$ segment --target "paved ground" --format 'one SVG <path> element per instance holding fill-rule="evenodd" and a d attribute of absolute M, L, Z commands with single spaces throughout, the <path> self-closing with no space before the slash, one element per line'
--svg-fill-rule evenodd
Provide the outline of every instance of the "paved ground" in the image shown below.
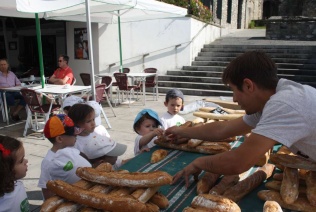
<path fill-rule="evenodd" d="M 43 158 L 46 154 L 51 145 L 47 139 L 43 139 L 41 133 L 35 133 L 29 129 L 26 137 L 22 136 L 25 124 L 25 120 L 20 122 L 11 124 L 7 127 L 4 122 L 0 124 L 0 134 L 11 136 L 22 140 L 26 151 L 26 157 L 28 160 L 28 169 L 27 176 L 23 179 L 28 195 L 32 211 L 39 211 L 39 207 L 42 203 L 42 198 L 40 189 L 37 187 L 38 179 L 40 175 L 40 165 Z M 102 116 L 102 123 L 107 129 L 112 138 L 118 142 L 128 145 L 128 149 L 122 158 L 130 158 L 134 156 L 133 154 L 134 140 L 137 134 L 133 131 L 132 127 L 134 119 L 138 112 L 145 108 L 150 108 L 154 110 L 159 114 L 165 113 L 166 109 L 163 103 L 164 101 L 164 96 L 159 96 L 158 101 L 154 101 L 152 95 L 147 95 L 146 105 L 144 106 L 141 100 L 135 102 L 128 107 L 128 105 L 122 104 L 113 108 L 116 114 L 116 118 L 107 104 L 102 105 L 112 127 L 110 130 L 107 125 L 104 118 Z M 185 104 L 189 104 L 198 100 L 202 100 L 202 97 L 194 96 L 185 96 Z M 193 120 L 194 116 L 190 113 L 189 114 L 181 115 L 187 120 Z"/>

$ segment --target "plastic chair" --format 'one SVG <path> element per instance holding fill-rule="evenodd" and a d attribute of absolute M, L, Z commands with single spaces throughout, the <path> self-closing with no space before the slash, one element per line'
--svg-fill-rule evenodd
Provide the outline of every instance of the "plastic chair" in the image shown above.
<path fill-rule="evenodd" d="M 76 78 L 74 77 L 72 82 L 71 85 L 74 85 L 76 82 Z"/>
<path fill-rule="evenodd" d="M 96 96 L 95 101 L 100 104 L 100 108 L 104 117 L 109 128 L 111 128 L 110 122 L 109 121 L 103 109 L 102 105 L 102 101 L 107 100 L 108 103 L 111 108 L 114 115 L 115 117 L 116 115 L 111 104 L 107 95 L 106 91 L 105 91 L 107 87 L 106 84 L 103 83 L 95 86 Z M 89 95 L 85 97 L 82 97 L 85 101 L 92 100 L 92 96 L 89 96 Z"/>
<path fill-rule="evenodd" d="M 123 72 L 121 73 L 129 73 L 130 71 L 130 69 L 128 68 L 123 68 Z M 112 82 L 112 86 L 118 86 L 117 83 L 118 82 Z M 119 73 L 121 72 L 117 72 L 115 73 Z"/>
<path fill-rule="evenodd" d="M 80 76 L 84 85 L 87 86 L 91 85 L 91 75 L 88 73 L 80 73 Z"/>
<path fill-rule="evenodd" d="M 35 118 L 36 130 L 40 129 L 39 128 L 38 123 L 38 119 L 37 115 L 42 113 L 44 120 L 44 124 L 46 123 L 49 118 L 49 116 L 51 113 L 60 109 L 60 105 L 54 105 L 53 102 L 54 99 L 43 93 L 41 93 L 42 96 L 48 99 L 50 99 L 50 103 L 48 104 L 41 104 L 39 100 L 41 98 L 39 94 L 40 93 L 38 93 L 31 89 L 26 88 L 22 88 L 21 91 L 20 91 L 26 103 L 27 107 L 27 118 L 24 131 L 22 136 L 26 136 L 27 131 L 30 126 L 32 126 L 32 119 L 33 115 Z M 44 134 L 43 137 L 44 139 Z"/>
<path fill-rule="evenodd" d="M 126 74 L 124 73 L 114 73 L 114 76 L 116 80 L 118 87 L 117 95 L 119 92 L 123 92 L 123 96 L 122 94 L 123 98 L 124 96 L 125 91 L 129 97 L 129 107 L 130 105 L 131 99 L 131 95 L 132 91 L 134 95 L 134 89 L 139 89 L 139 87 L 138 85 L 134 85 L 130 86 L 128 84 L 128 78 Z M 137 92 L 137 96 L 138 98 L 138 94 Z"/>
<path fill-rule="evenodd" d="M 157 76 L 152 76 L 154 77 L 147 77 L 146 80 L 145 84 L 145 88 L 149 87 L 153 88 L 153 99 L 155 99 L 155 93 L 156 95 L 156 100 L 158 100 L 158 88 L 156 88 L 157 80 Z M 144 68 L 144 73 L 156 73 L 157 71 L 157 69 L 155 68 L 146 68 L 145 70 Z M 145 92 L 144 90 L 143 92 Z M 142 85 L 141 86 L 142 88 Z"/>

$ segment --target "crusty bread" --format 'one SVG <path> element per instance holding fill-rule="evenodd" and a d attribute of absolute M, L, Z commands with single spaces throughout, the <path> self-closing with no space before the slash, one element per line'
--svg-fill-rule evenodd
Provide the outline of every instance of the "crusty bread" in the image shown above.
<path fill-rule="evenodd" d="M 151 163 L 156 163 L 162 160 L 167 156 L 168 152 L 167 150 L 163 149 L 157 149 L 159 150 L 155 150 L 152 154 L 151 159 Z"/>
<path fill-rule="evenodd" d="M 194 198 L 191 204 L 191 207 L 196 208 L 204 208 L 209 210 L 207 211 L 212 211 L 231 212 L 240 212 L 241 210 L 237 204 L 233 201 L 229 199 L 219 195 L 205 194 L 199 194 L 198 196 L 194 197 Z"/>
<path fill-rule="evenodd" d="M 215 174 L 210 172 L 205 172 L 205 173 L 202 178 L 198 181 L 197 186 L 197 194 L 204 194 L 209 193 L 210 189 L 214 186 L 217 180 L 220 176 L 219 174 Z"/>
<path fill-rule="evenodd" d="M 311 171 L 307 174 L 306 178 L 306 182 L 307 190 L 306 188 L 307 198 L 312 206 L 316 207 L 316 172 L 312 171 Z"/>
<path fill-rule="evenodd" d="M 298 189 L 299 185 L 299 181 L 298 170 L 293 168 L 285 167 L 283 174 L 283 179 L 281 184 L 280 193 L 280 194 L 282 198 L 285 203 L 290 204 L 294 202 L 298 197 L 299 191 Z"/>
<path fill-rule="evenodd" d="M 283 201 L 279 192 L 270 190 L 262 190 L 257 193 L 259 198 L 265 201 L 270 200 L 272 200 L 278 202 L 282 208 L 298 211 L 315 212 L 315 207 L 310 204 L 306 197 L 302 196 L 303 197 L 299 196 L 298 198 L 294 203 L 290 204 L 288 204 Z"/>
<path fill-rule="evenodd" d="M 83 179 L 102 184 L 122 187 L 122 186 L 138 188 L 145 187 L 154 187 L 169 184 L 172 182 L 172 176 L 165 172 L 161 171 L 156 171 L 145 173 L 136 172 L 134 173 L 128 173 L 106 172 L 101 172 L 92 168 L 88 167 L 81 167 L 77 169 L 76 174 Z"/>
<path fill-rule="evenodd" d="M 264 204 L 263 208 L 263 212 L 283 212 L 283 211 L 280 205 L 275 201 L 266 201 Z"/>
<path fill-rule="evenodd" d="M 243 197 L 257 187 L 265 180 L 271 176 L 273 172 L 275 166 L 271 164 L 265 164 L 263 167 L 259 168 L 259 170 L 254 173 L 243 180 L 238 182 L 236 185 L 226 190 L 223 195 L 224 196 L 234 201 L 235 202 L 237 202 Z"/>
<path fill-rule="evenodd" d="M 303 169 L 307 170 L 316 171 L 316 162 L 311 161 L 305 158 L 299 156 L 284 154 L 271 154 L 270 157 L 270 162 L 287 167 L 299 169 Z"/>
<path fill-rule="evenodd" d="M 244 115 L 242 114 L 219 114 L 203 112 L 194 112 L 193 115 L 197 117 L 212 119 L 225 120 L 232 120 L 240 117 Z"/>
<path fill-rule="evenodd" d="M 146 211 L 146 207 L 145 204 L 137 200 L 131 198 L 121 197 L 114 197 L 110 195 L 98 193 L 80 188 L 69 184 L 63 181 L 59 180 L 49 181 L 48 180 L 47 187 L 48 188 L 58 195 L 71 201 L 73 201 L 79 204 L 87 205 L 87 206 L 99 209 L 103 209 L 111 211 L 123 212 L 128 211 Z"/>
<path fill-rule="evenodd" d="M 148 201 L 156 205 L 161 209 L 166 209 L 169 205 L 169 199 L 168 201 L 167 197 L 160 193 L 156 193 L 151 197 L 152 198 Z"/>
<path fill-rule="evenodd" d="M 237 184 L 239 180 L 239 175 L 225 175 L 218 184 L 217 184 L 212 188 L 210 189 L 209 193 L 212 194 L 217 195 L 221 195 L 228 189 L 233 186 Z"/>
<path fill-rule="evenodd" d="M 270 181 L 265 183 L 265 187 L 270 190 L 274 190 L 279 192 L 281 188 L 282 181 L 274 180 Z M 306 194 L 306 185 L 304 185 L 300 184 L 299 187 L 299 194 Z"/>

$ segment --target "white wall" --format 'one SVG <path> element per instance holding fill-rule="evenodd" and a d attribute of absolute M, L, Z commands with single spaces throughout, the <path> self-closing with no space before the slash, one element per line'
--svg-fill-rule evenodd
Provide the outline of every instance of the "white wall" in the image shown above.
<path fill-rule="evenodd" d="M 151 20 L 121 24 L 122 49 L 123 55 L 123 67 L 131 68 L 131 72 L 141 72 L 144 68 L 153 67 L 157 68 L 160 74 L 165 74 L 167 70 L 180 69 L 184 66 L 190 65 L 200 51 L 204 44 L 210 43 L 220 36 L 220 28 L 197 20 L 189 17 L 182 18 Z M 118 24 L 93 24 L 92 30 L 93 40 L 94 55 L 95 73 L 112 73 L 119 70 L 119 47 Z M 74 28 L 85 27 L 85 23 L 69 22 L 67 25 L 67 48 L 70 59 L 70 65 L 74 71 L 77 79 L 77 85 L 82 83 L 79 76 L 80 72 L 90 73 L 89 61 L 85 60 L 74 60 Z M 108 66 L 114 63 L 117 65 L 110 67 Z M 150 55 L 143 57 L 146 54 Z"/>

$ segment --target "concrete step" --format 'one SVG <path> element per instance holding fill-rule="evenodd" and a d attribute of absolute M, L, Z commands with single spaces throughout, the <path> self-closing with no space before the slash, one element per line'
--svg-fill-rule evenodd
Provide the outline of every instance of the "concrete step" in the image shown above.
<path fill-rule="evenodd" d="M 209 44 L 204 45 L 193 62 L 191 66 L 183 66 L 181 70 L 168 70 L 166 74 L 158 77 L 159 84 L 159 92 L 164 93 L 173 88 L 178 88 L 182 90 L 185 95 L 216 96 L 232 96 L 232 91 L 222 83 L 221 77 L 223 71 L 233 59 L 247 51 L 256 50 L 260 50 L 266 52 L 274 61 L 278 68 L 278 74 L 279 78 L 286 78 L 304 84 L 316 87 L 316 43 L 296 41 L 292 42 L 276 40 L 266 40 L 261 37 L 250 37 L 244 38 L 231 36 L 229 37 L 223 37 Z"/>
<path fill-rule="evenodd" d="M 194 82 L 190 82 L 190 83 L 182 81 L 178 81 L 174 80 L 175 81 L 159 81 L 158 87 L 170 87 L 185 88 L 195 89 L 208 90 L 217 90 L 230 91 L 230 88 L 227 86 L 221 83 L 210 83 L 200 82 L 202 83 Z"/>
<path fill-rule="evenodd" d="M 188 95 L 205 96 L 223 96 L 232 97 L 232 91 L 213 90 L 208 90 L 194 89 L 180 88 L 184 95 Z M 166 93 L 171 89 L 176 88 L 178 87 L 159 87 L 159 93 Z"/>

